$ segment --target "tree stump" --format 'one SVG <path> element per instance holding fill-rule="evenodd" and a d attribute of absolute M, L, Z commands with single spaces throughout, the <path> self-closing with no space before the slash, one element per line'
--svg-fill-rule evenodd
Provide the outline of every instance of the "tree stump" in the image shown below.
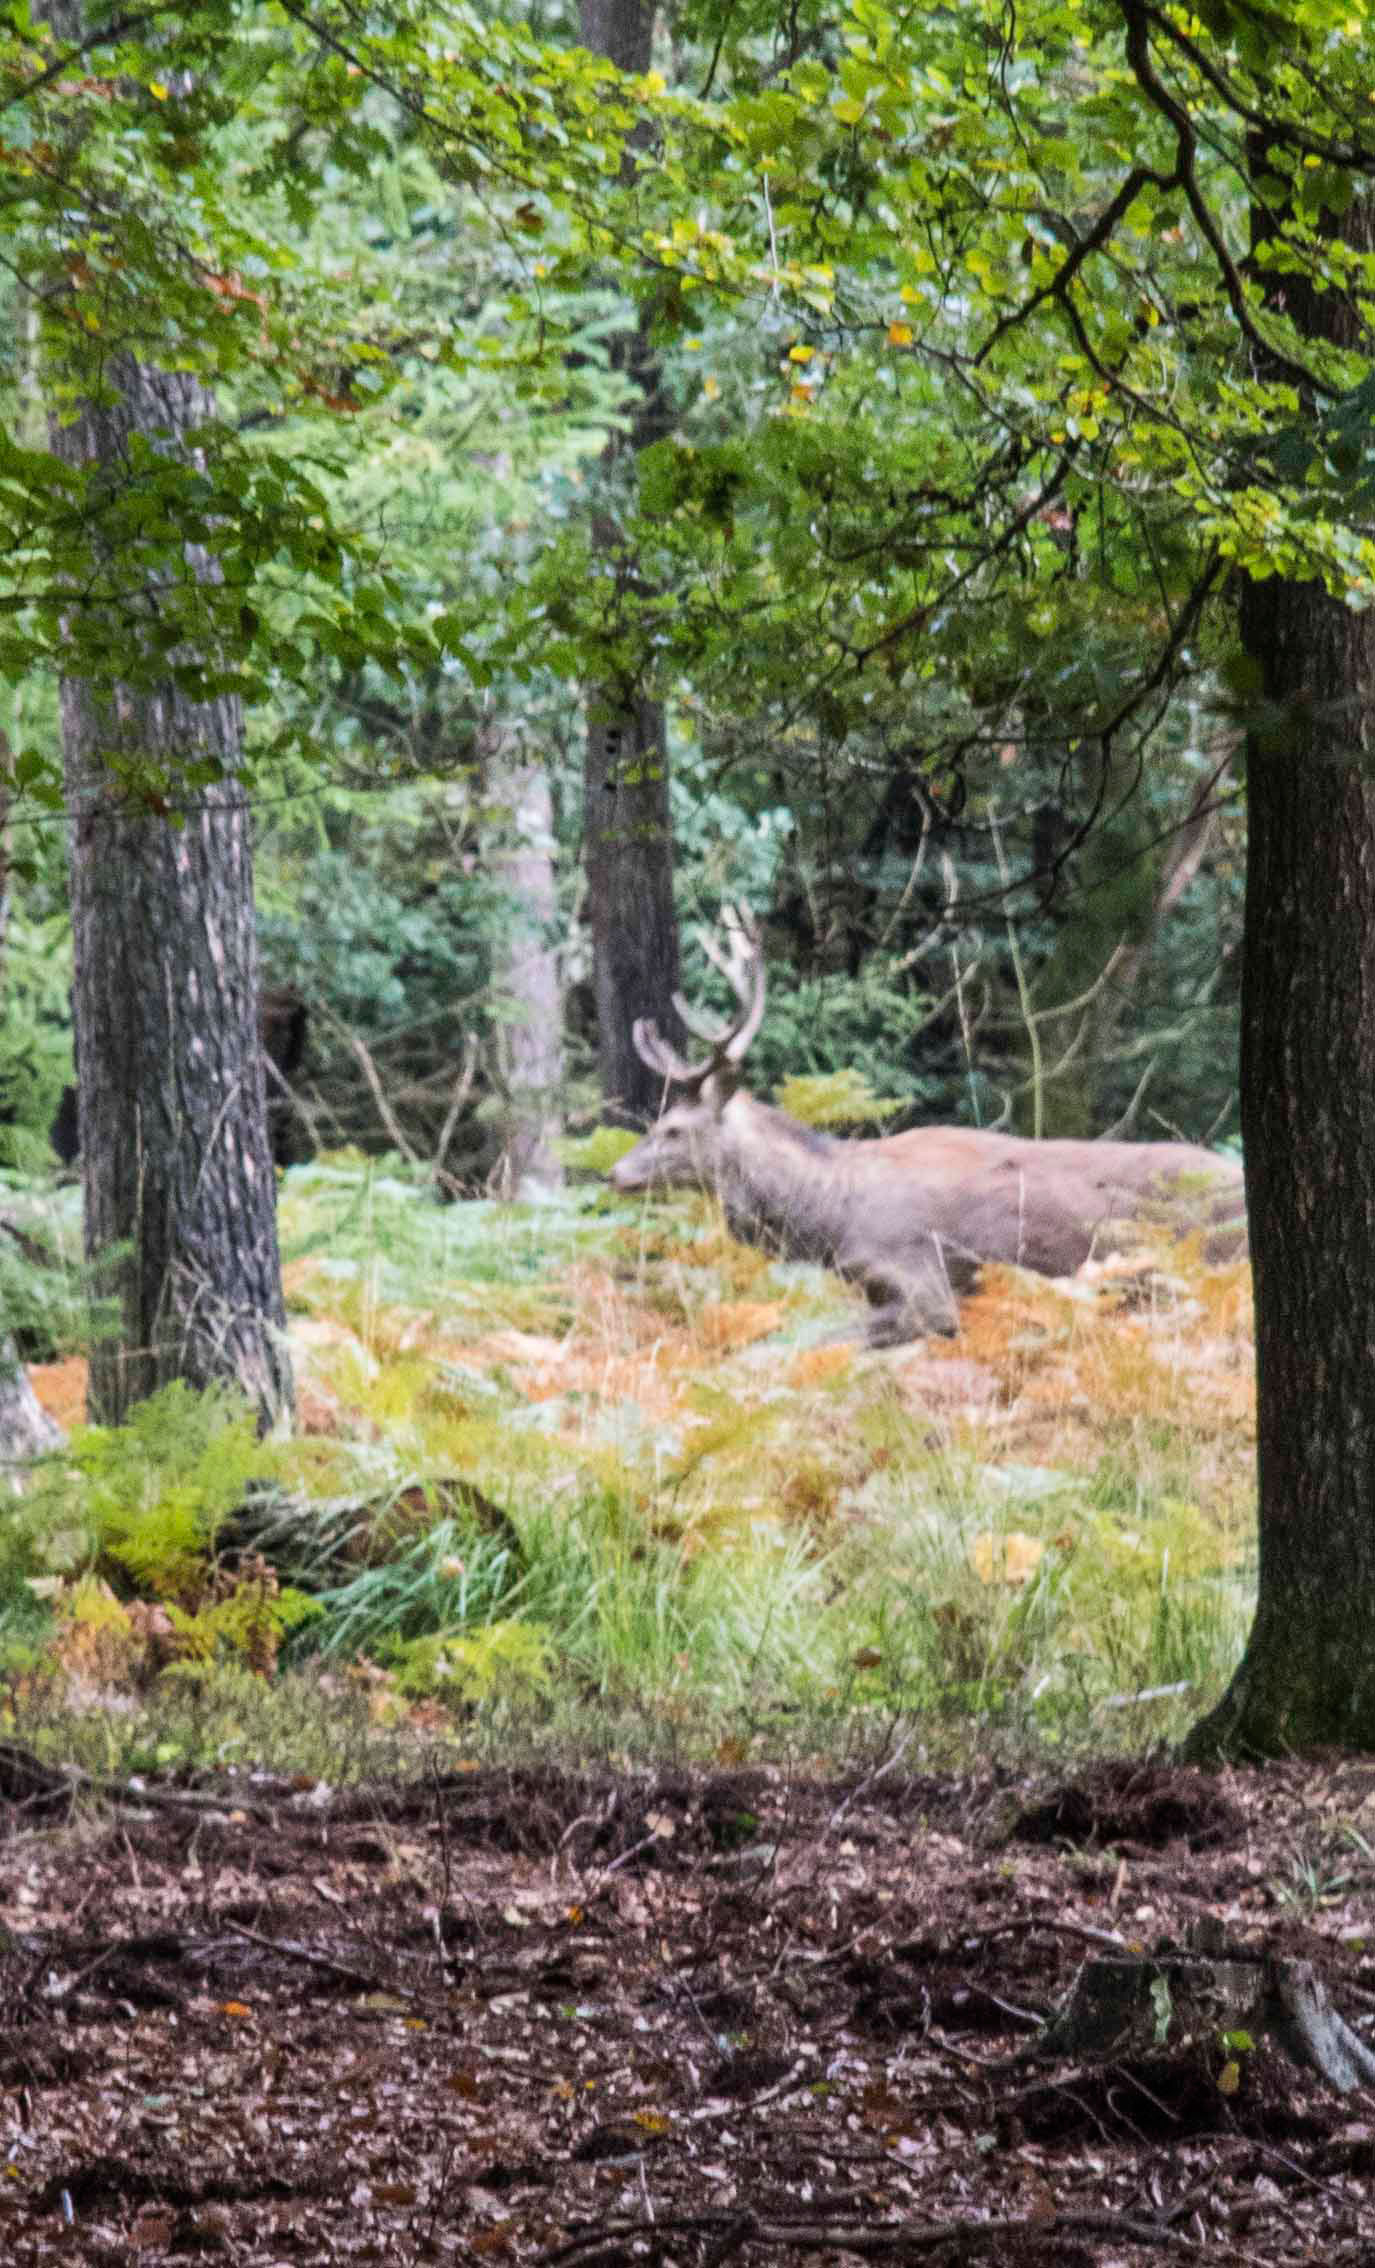
<path fill-rule="evenodd" d="M 1375 2083 L 1375 2054 L 1334 2008 L 1322 1979 L 1309 1961 L 1233 1953 L 1210 1955 L 1172 1952 L 1154 1956 L 1099 1956 L 1084 1963 L 1064 2004 L 1025 2052 L 1032 2057 L 1077 2057 L 1116 2062 L 1195 2042 L 1217 2043 L 1234 2056 L 1266 2039 L 1340 2092 Z"/>

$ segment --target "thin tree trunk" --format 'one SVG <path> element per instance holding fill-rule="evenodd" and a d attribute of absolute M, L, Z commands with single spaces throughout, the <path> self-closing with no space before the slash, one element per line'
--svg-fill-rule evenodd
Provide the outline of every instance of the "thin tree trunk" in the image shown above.
<path fill-rule="evenodd" d="M 564 1171 L 554 1146 L 560 1130 L 560 1099 L 564 1078 L 561 983 L 556 936 L 558 918 L 551 792 L 546 768 L 511 749 L 495 750 L 489 765 L 487 802 L 502 813 L 490 855 L 493 875 L 507 890 L 507 924 L 493 978 L 498 1014 L 497 1047 L 505 1101 L 503 1148 L 494 1182 L 503 1195 L 520 1198 L 563 1185 Z"/>
<path fill-rule="evenodd" d="M 10 1337 L 0 1338 L 0 1494 L 21 1487 L 24 1468 L 37 1456 L 59 1445 L 63 1437 L 59 1428 L 39 1404 Z"/>
<path fill-rule="evenodd" d="M 1259 1598 L 1248 1647 L 1226 1696 L 1190 1738 L 1193 1754 L 1278 1754 L 1320 1743 L 1375 1749 L 1375 1123 L 1370 1102 L 1375 1083 L 1375 614 L 1353 611 L 1318 585 L 1275 577 L 1243 584 L 1240 632 L 1260 685 L 1247 747 L 1249 838 L 1242 996 L 1242 1120 L 1254 1270 L 1259 1417 Z M 1308 335 L 1366 346 L 1355 305 L 1315 293 L 1308 278 L 1282 273 L 1285 305 Z M 1375 216 L 1369 206 L 1347 215 L 1342 233 L 1367 251 L 1375 240 Z"/>
<path fill-rule="evenodd" d="M 657 1115 L 663 1081 L 642 1063 L 632 1043 L 632 1025 L 640 1017 L 651 1017 L 670 1036 L 681 1030 L 673 998 L 679 982 L 678 938 L 673 895 L 673 851 L 664 706 L 634 685 L 609 680 L 588 686 L 584 787 L 587 908 L 592 937 L 601 1089 L 608 1118 L 631 1125 Z M 603 455 L 601 476 L 611 499 L 626 459 L 662 436 L 669 425 L 660 369 L 643 322 L 623 335 L 612 352 L 635 386 L 637 404 L 629 436 L 614 436 Z M 584 45 L 628 73 L 644 73 L 650 65 L 655 19 L 653 0 L 581 0 L 580 19 Z M 638 564 L 609 505 L 596 515 L 593 537 L 605 576 L 632 598 L 639 586 Z"/>
<path fill-rule="evenodd" d="M 630 1125 L 658 1115 L 663 1079 L 642 1062 L 633 1046 L 632 1027 L 637 1018 L 648 1017 L 673 1036 L 681 1029 L 673 997 L 679 983 L 679 949 L 672 881 L 672 851 L 664 713 L 661 704 L 645 698 L 614 710 L 611 695 L 603 688 L 589 694 L 585 772 L 585 868 L 589 922 L 592 930 L 600 1080 L 607 1117 Z"/>
<path fill-rule="evenodd" d="M 12 896 L 12 876 L 10 852 L 10 838 L 12 754 L 5 736 L 0 733 L 0 1021 L 5 1013 L 5 986 L 7 938 Z"/>
<path fill-rule="evenodd" d="M 23 1466 L 34 1456 L 56 1445 L 61 1439 L 60 1430 L 41 1408 L 20 1362 L 13 1338 L 0 1328 L 0 1490 L 10 1483 L 18 1487 Z M 0 736 L 0 1023 L 5 1015 L 5 962 L 10 904 L 9 829 L 10 799 L 9 780 L 10 752 Z"/>
<path fill-rule="evenodd" d="M 92 1348 L 89 1404 L 96 1419 L 118 1423 L 130 1405 L 171 1380 L 238 1383 L 268 1420 L 291 1401 L 259 1029 L 249 813 L 233 773 L 241 751 L 241 718 L 236 700 L 194 703 L 170 682 L 155 692 L 100 693 L 84 682 L 66 680 L 60 696 L 68 799 L 86 1247 L 98 1291 L 117 1303 L 118 1333 Z M 177 449 L 210 406 L 198 382 L 121 359 L 105 372 L 110 399 L 53 428 L 52 446 L 72 465 L 98 465 L 117 479 L 134 436 Z M 189 792 L 183 825 L 135 805 L 105 766 L 107 754 L 143 758 L 173 784 L 185 766 L 211 756 L 227 774 L 218 785 Z M 189 558 L 190 571 L 211 575 L 213 562 Z"/>

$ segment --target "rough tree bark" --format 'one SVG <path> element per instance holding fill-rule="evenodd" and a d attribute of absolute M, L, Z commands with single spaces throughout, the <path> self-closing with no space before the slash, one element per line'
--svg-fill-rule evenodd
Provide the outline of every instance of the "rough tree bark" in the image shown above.
<path fill-rule="evenodd" d="M 634 687 L 608 680 L 588 687 L 584 783 L 587 904 L 592 937 L 601 1089 L 608 1117 L 631 1125 L 657 1115 L 663 1082 L 643 1064 L 632 1045 L 632 1022 L 648 1015 L 670 1036 L 682 1033 L 672 997 L 679 984 L 679 950 L 673 898 L 673 855 L 666 728 L 662 704 Z M 614 355 L 633 380 L 637 402 L 628 434 L 614 436 L 603 455 L 601 476 L 610 498 L 628 459 L 665 433 L 668 421 L 659 368 L 644 319 L 617 342 Z M 650 66 L 655 14 L 653 0 L 581 0 L 580 17 L 583 44 L 627 72 L 644 73 Z M 602 509 L 594 522 L 594 542 L 607 579 L 629 592 L 638 586 L 638 565 L 611 508 Z"/>
<path fill-rule="evenodd" d="M 659 703 L 645 698 L 615 708 L 608 688 L 590 692 L 584 784 L 587 905 L 592 933 L 600 1083 L 607 1117 L 620 1124 L 639 1124 L 658 1115 L 664 1082 L 644 1065 L 633 1047 L 632 1025 L 646 1016 L 677 1036 L 681 1029 L 672 996 L 679 986 L 678 934 L 672 894 L 672 841 L 668 805 L 668 773 L 663 710 Z"/>
<path fill-rule="evenodd" d="M 98 1421 L 118 1423 L 130 1405 L 173 1379 L 239 1384 L 267 1421 L 291 1401 L 259 1026 L 249 812 L 233 773 L 241 750 L 241 717 L 233 698 L 194 703 L 170 682 L 155 692 L 100 693 L 85 681 L 65 680 L 60 698 L 68 801 L 86 1247 L 97 1287 L 118 1305 L 119 1330 L 92 1349 L 89 1406 Z M 105 372 L 112 399 L 52 428 L 52 445 L 70 464 L 100 467 L 117 479 L 134 436 L 174 450 L 207 414 L 208 400 L 194 378 L 156 372 L 124 356 Z M 172 783 L 186 763 L 211 755 L 229 776 L 189 796 L 183 825 L 140 806 L 119 787 L 103 759 L 143 757 Z M 212 562 L 190 557 L 188 571 L 210 575 Z"/>
<path fill-rule="evenodd" d="M 493 1183 L 503 1196 L 526 1197 L 561 1186 L 565 1175 L 554 1145 L 560 1129 L 559 1101 L 563 1084 L 562 994 L 556 936 L 558 913 L 553 851 L 553 812 L 546 767 L 522 754 L 513 743 L 494 747 L 489 760 L 486 801 L 498 814 L 490 850 L 492 874 L 507 890 L 507 925 L 493 973 L 498 1008 L 497 1050 L 504 1095 L 503 1149 Z"/>
<path fill-rule="evenodd" d="M 114 1299 L 119 1328 L 92 1348 L 88 1403 L 94 1419 L 116 1424 L 131 1405 L 171 1381 L 238 1384 L 267 1423 L 292 1401 L 258 1022 L 258 981 L 249 814 L 236 772 L 243 730 L 237 700 L 192 701 L 170 676 L 152 691 L 63 679 L 61 694 L 75 962 L 74 1001 L 87 1251 L 96 1291 Z M 99 399 L 52 410 L 49 445 L 67 462 L 117 486 L 146 449 L 181 455 L 212 409 L 196 377 L 153 369 L 126 350 L 101 363 Z M 209 756 L 223 771 L 218 785 L 190 790 L 178 825 L 120 787 L 107 757 L 130 769 L 145 763 L 172 805 L 184 767 Z M 62 40 L 79 40 L 87 22 L 83 0 L 41 0 L 37 12 Z M 218 575 L 214 559 L 188 544 L 178 571 L 205 583 Z M 135 633 L 137 615 L 110 621 L 111 645 Z M 62 364 L 49 374 L 81 388 L 81 374 Z"/>
<path fill-rule="evenodd" d="M 1221 1704 L 1190 1736 L 1193 1755 L 1281 1753 L 1321 1743 L 1375 1749 L 1375 1123 L 1370 1104 L 1375 1080 L 1375 614 L 1353 611 L 1315 584 L 1276 577 L 1243 585 L 1240 631 L 1260 684 L 1247 743 L 1249 842 L 1242 994 L 1242 1120 L 1254 1268 L 1259 1415 L 1259 1599 L 1247 1651 Z M 1354 304 L 1315 292 L 1307 277 L 1282 275 L 1286 307 L 1309 336 L 1370 348 Z M 1375 244 L 1375 214 L 1369 206 L 1347 215 L 1342 233 L 1366 250 Z"/>

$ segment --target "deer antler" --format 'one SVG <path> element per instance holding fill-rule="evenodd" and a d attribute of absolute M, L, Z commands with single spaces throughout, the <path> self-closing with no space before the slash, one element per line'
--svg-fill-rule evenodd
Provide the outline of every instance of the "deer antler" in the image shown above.
<path fill-rule="evenodd" d="M 743 1060 L 762 1023 L 766 996 L 766 976 L 759 929 L 747 907 L 726 903 L 722 910 L 722 925 L 728 940 L 728 950 L 713 935 L 704 934 L 701 941 L 708 958 L 726 977 L 739 1003 L 739 1014 L 724 1025 L 692 1008 L 679 991 L 673 994 L 674 1005 L 685 1026 L 710 1047 L 707 1059 L 694 1065 L 669 1046 L 652 1020 L 642 1018 L 633 1025 L 633 1041 L 642 1061 L 671 1082 L 699 1088 L 711 1074 Z"/>
<path fill-rule="evenodd" d="M 662 1036 L 656 1023 L 650 1019 L 637 1019 L 632 1026 L 632 1038 L 636 1051 L 647 1066 L 672 1083 L 692 1084 L 700 1081 L 711 1066 L 696 1067 L 679 1054 Z"/>

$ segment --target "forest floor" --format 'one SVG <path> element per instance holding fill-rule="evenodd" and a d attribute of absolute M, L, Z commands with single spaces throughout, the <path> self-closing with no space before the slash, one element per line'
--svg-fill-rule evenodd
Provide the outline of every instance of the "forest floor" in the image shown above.
<path fill-rule="evenodd" d="M 555 2268 L 706 2267 L 853 2258 L 1097 2268 L 1154 2257 L 1355 2267 L 1375 2261 L 1375 2094 L 1336 2092 L 1287 2057 L 1280 2032 L 1183 2010 L 1162 1969 L 1167 1948 L 1264 1979 L 1275 1960 L 1309 1963 L 1357 2034 L 1368 2040 L 1375 2003 L 1375 1765 L 1337 1762 L 1220 1775 L 1118 1760 L 1056 1782 L 1043 1772 L 912 1777 L 900 1755 L 848 1781 L 791 1768 L 475 1769 L 348 1793 L 254 1774 L 159 1780 L 72 1803 L 70 1781 L 0 1749 L 0 2258 L 11 2265 L 208 2259 L 259 2264 L 481 2260 Z M 1038 2026 L 1096 1963 L 1145 1977 L 1147 2016 L 1110 2043 L 1036 2052 Z"/>

